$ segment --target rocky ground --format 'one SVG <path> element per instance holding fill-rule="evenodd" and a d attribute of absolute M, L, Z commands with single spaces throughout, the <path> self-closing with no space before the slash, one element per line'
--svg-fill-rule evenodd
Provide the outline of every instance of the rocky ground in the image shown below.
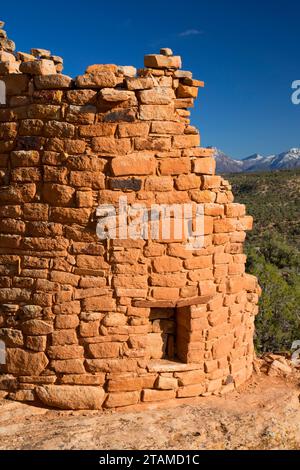
<path fill-rule="evenodd" d="M 300 378 L 298 374 L 292 377 L 279 377 L 274 373 L 267 375 L 261 374 L 253 376 L 250 382 L 239 390 L 224 397 L 214 397 L 194 399 L 178 407 L 165 409 L 155 408 L 139 411 L 110 413 L 90 412 L 73 412 L 50 410 L 6 400 L 0 401 L 0 449 L 120 449 L 187 449 L 191 450 L 206 449 L 300 449 L 300 417 L 299 388 Z"/>

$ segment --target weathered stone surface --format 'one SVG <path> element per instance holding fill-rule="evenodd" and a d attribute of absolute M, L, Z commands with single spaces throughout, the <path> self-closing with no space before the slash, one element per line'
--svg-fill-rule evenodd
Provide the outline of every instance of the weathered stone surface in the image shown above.
<path fill-rule="evenodd" d="M 5 374 L 1 374 L 0 377 L 0 390 L 11 391 L 12 391 L 18 388 L 17 380 L 13 375 Z"/>
<path fill-rule="evenodd" d="M 140 109 L 139 116 L 141 120 L 152 121 L 177 121 L 178 119 L 175 114 L 174 109 L 174 104 L 173 103 L 169 104 L 161 105 L 156 105 L 144 104 L 140 105 Z"/>
<path fill-rule="evenodd" d="M 180 98 L 197 98 L 198 94 L 198 89 L 196 86 L 192 86 L 184 85 L 180 83 L 177 89 L 177 96 Z"/>
<path fill-rule="evenodd" d="M 200 136 L 198 135 L 175 135 L 173 139 L 173 144 L 174 148 L 183 148 L 196 147 L 200 145 Z"/>
<path fill-rule="evenodd" d="M 100 99 L 101 97 L 104 101 L 111 102 L 120 102 L 127 101 L 131 99 L 135 99 L 135 94 L 131 91 L 121 90 L 117 90 L 110 88 L 103 88 L 99 93 Z"/>
<path fill-rule="evenodd" d="M 136 123 L 120 124 L 118 126 L 118 135 L 120 138 L 131 137 L 145 137 L 148 135 L 149 131 L 149 127 L 150 127 L 148 123 L 140 122 L 134 122 Z"/>
<path fill-rule="evenodd" d="M 51 51 L 47 50 L 48 49 L 36 48 L 32 48 L 31 50 L 31 54 L 35 57 L 38 58 L 42 57 L 41 58 L 45 57 L 46 58 L 50 58 L 51 56 Z"/>
<path fill-rule="evenodd" d="M 51 367 L 59 374 L 63 373 L 68 374 L 85 374 L 85 369 L 83 364 L 83 360 L 79 359 L 69 359 L 65 360 L 55 360 L 51 361 Z"/>
<path fill-rule="evenodd" d="M 83 126 L 80 126 L 79 131 L 81 137 L 102 137 L 107 136 L 105 137 L 113 136 L 117 127 L 117 125 L 113 123 L 100 123 L 96 124 Z M 127 135 L 123 135 L 120 137 L 127 137 Z"/>
<path fill-rule="evenodd" d="M 118 66 L 114 64 L 95 64 L 87 67 L 86 71 L 86 74 L 94 73 L 95 74 L 100 74 L 109 72 L 115 74 L 118 72 Z"/>
<path fill-rule="evenodd" d="M 215 174 L 216 166 L 216 162 L 214 158 L 212 157 L 208 157 L 204 158 L 197 158 L 193 163 L 193 169 L 195 173 L 210 175 L 214 175 Z"/>
<path fill-rule="evenodd" d="M 47 342 L 47 336 L 27 336 L 25 342 L 26 348 L 37 352 L 44 351 L 46 350 Z"/>
<path fill-rule="evenodd" d="M 150 89 L 154 87 L 154 81 L 152 77 L 138 77 L 136 78 L 127 78 L 126 81 L 127 86 L 128 90 L 133 90 L 131 91 L 139 90 L 143 90 Z"/>
<path fill-rule="evenodd" d="M 116 84 L 116 77 L 112 72 L 108 71 L 107 72 L 91 73 L 80 76 L 77 77 L 76 81 L 76 85 L 80 88 L 114 88 Z"/>
<path fill-rule="evenodd" d="M 57 346 L 50 346 L 47 351 L 48 356 L 52 359 L 68 359 L 79 358 L 83 357 L 83 348 L 82 346 L 74 345 L 59 345 Z"/>
<path fill-rule="evenodd" d="M 38 165 L 40 161 L 40 157 L 39 152 L 35 151 L 24 151 L 20 150 L 22 151 L 13 151 L 11 154 L 11 162 L 13 167 L 29 167 L 33 166 Z"/>
<path fill-rule="evenodd" d="M 33 336 L 38 335 L 36 336 L 43 335 L 47 335 L 53 332 L 53 326 L 50 324 L 41 320 L 29 320 L 23 323 L 22 324 L 22 330 L 24 334 Z"/>
<path fill-rule="evenodd" d="M 21 331 L 9 328 L 0 328 L 0 340 L 3 340 L 7 348 L 8 347 L 22 347 L 24 344 L 23 336 Z"/>
<path fill-rule="evenodd" d="M 0 38 L 0 48 L 10 52 L 14 52 L 15 50 L 15 43 L 11 40 L 8 39 L 4 37 Z"/>
<path fill-rule="evenodd" d="M 144 63 L 145 67 L 156 68 L 173 68 L 177 69 L 181 68 L 182 64 L 181 61 L 181 57 L 177 56 L 156 55 L 155 54 L 151 55 L 146 55 L 144 58 Z"/>
<path fill-rule="evenodd" d="M 150 155 L 146 155 L 141 153 L 142 154 L 132 154 L 127 157 L 114 158 L 111 163 L 112 171 L 115 176 L 145 175 L 149 175 L 154 173 L 156 163 L 154 157 Z"/>
<path fill-rule="evenodd" d="M 42 59 L 40 60 L 31 61 L 23 62 L 20 66 L 20 70 L 23 74 L 24 73 L 35 75 L 47 75 L 56 74 L 56 70 L 54 62 L 46 59 Z"/>
<path fill-rule="evenodd" d="M 161 48 L 160 50 L 160 54 L 166 56 L 173 56 L 173 52 L 172 49 L 168 48 Z"/>
<path fill-rule="evenodd" d="M 48 74 L 50 75 L 37 76 L 35 77 L 34 82 L 35 85 L 37 89 L 41 90 L 54 89 L 67 89 L 71 87 L 72 83 L 72 78 L 68 76 L 60 74 L 54 74 L 52 75 Z"/>
<path fill-rule="evenodd" d="M 126 406 L 138 404 L 140 396 L 139 392 L 137 392 L 131 391 L 133 392 L 128 392 L 110 393 L 107 399 L 104 404 L 105 408 L 112 408 Z"/>
<path fill-rule="evenodd" d="M 93 358 L 111 358 L 118 357 L 120 349 L 120 344 L 118 343 L 100 343 L 96 344 L 89 344 L 88 348 L 90 353 Z"/>
<path fill-rule="evenodd" d="M 43 188 L 43 195 L 45 202 L 51 203 L 52 205 L 61 206 L 67 206 L 72 203 L 72 201 L 75 191 L 72 187 L 68 187 L 68 186 L 51 183 L 46 183 Z"/>
<path fill-rule="evenodd" d="M 178 190 L 185 191 L 191 189 L 199 189 L 201 184 L 201 179 L 200 177 L 193 174 L 189 174 L 191 175 L 179 175 L 175 182 L 176 187 Z"/>
<path fill-rule="evenodd" d="M 177 373 L 174 375 L 178 378 L 178 382 L 180 386 L 184 386 L 184 387 L 189 385 L 200 384 L 205 380 L 205 376 L 204 371 L 198 370 L 194 371 L 189 371 L 185 372 Z"/>
<path fill-rule="evenodd" d="M 141 179 L 133 178 L 123 179 L 113 178 L 109 180 L 109 185 L 111 189 L 118 189 L 129 190 L 138 191 L 140 190 L 142 185 L 142 181 Z"/>
<path fill-rule="evenodd" d="M 160 390 L 173 390 L 177 389 L 178 385 L 178 382 L 176 378 L 159 376 L 159 377 L 155 385 L 156 385 L 156 388 Z"/>
<path fill-rule="evenodd" d="M 185 128 L 185 124 L 180 122 L 174 122 L 156 121 L 151 124 L 151 133 L 160 134 L 168 134 L 172 135 L 183 134 Z"/>
<path fill-rule="evenodd" d="M 184 386 L 180 388 L 177 392 L 177 397 L 180 398 L 196 397 L 205 393 L 206 389 L 206 387 L 204 383 L 202 384 L 197 384 Z"/>
<path fill-rule="evenodd" d="M 139 92 L 138 97 L 139 95 L 139 99 L 142 104 L 155 105 L 167 105 L 171 103 L 174 98 L 174 92 L 171 88 L 163 87 L 156 87 L 149 90 L 144 90 Z"/>
<path fill-rule="evenodd" d="M 124 155 L 131 152 L 131 143 L 130 139 L 124 139 L 116 140 L 110 137 L 93 137 L 92 144 L 93 148 L 96 152 L 100 152 L 105 155 L 105 154 L 110 155 Z"/>
<path fill-rule="evenodd" d="M 142 393 L 142 401 L 145 402 L 155 402 L 159 401 L 168 400 L 176 397 L 176 392 L 173 390 L 158 390 L 145 389 Z"/>
<path fill-rule="evenodd" d="M 46 356 L 43 352 L 31 353 L 18 348 L 8 348 L 7 351 L 7 368 L 8 372 L 13 374 L 20 375 L 40 375 L 46 367 L 48 363 L 48 360 Z"/>
<path fill-rule="evenodd" d="M 173 188 L 173 179 L 169 176 L 151 176 L 146 179 L 145 184 L 145 189 L 148 191 L 159 191 L 157 192 L 166 191 L 171 191 Z"/>
<path fill-rule="evenodd" d="M 118 72 L 119 74 L 123 74 L 126 77 L 135 77 L 137 72 L 137 69 L 135 67 L 131 66 L 118 66 Z"/>
<path fill-rule="evenodd" d="M 101 409 L 104 399 L 105 394 L 103 389 L 100 387 L 70 385 L 46 385 L 42 386 L 39 386 L 35 389 L 37 396 L 42 403 L 50 407 L 68 410 L 72 409 L 75 410 L 97 410 Z"/>

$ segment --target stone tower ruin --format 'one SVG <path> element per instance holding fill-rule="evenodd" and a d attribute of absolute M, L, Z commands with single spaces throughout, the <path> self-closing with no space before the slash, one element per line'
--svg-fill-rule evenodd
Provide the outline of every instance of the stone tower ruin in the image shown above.
<path fill-rule="evenodd" d="M 259 293 L 257 279 L 245 273 L 246 256 L 242 253 L 245 231 L 252 228 L 252 218 L 245 215 L 245 206 L 234 203 L 230 183 L 215 174 L 215 163 L 211 149 L 201 148 L 198 129 L 190 125 L 190 110 L 204 82 L 194 79 L 191 72 L 181 71 L 181 59 L 165 48 L 159 55 L 145 55 L 145 68 L 138 70 L 130 66 L 90 65 L 84 74 L 73 79 L 62 74 L 62 59 L 43 49 L 32 49 L 31 54 L 14 51 L 14 43 L 7 39 L 5 31 L 0 28 L 0 83 L 4 84 L 5 93 L 0 106 L 0 220 L 0 339 L 2 347 L 0 370 L 0 390 L 5 390 L 10 398 L 22 401 L 33 401 L 64 409 L 94 409 L 126 407 L 171 400 L 229 392 L 247 380 L 252 374 L 254 324 Z M 201 247 L 187 249 L 184 234 L 180 240 L 171 233 L 169 238 L 120 237 L 101 239 L 97 234 L 103 206 L 115 207 L 118 215 L 120 197 L 124 197 L 129 205 L 139 204 L 147 208 L 164 205 L 202 207 L 203 230 Z M 128 221 L 126 217 L 116 227 L 117 232 Z M 162 216 L 159 220 L 159 233 L 165 222 Z"/>

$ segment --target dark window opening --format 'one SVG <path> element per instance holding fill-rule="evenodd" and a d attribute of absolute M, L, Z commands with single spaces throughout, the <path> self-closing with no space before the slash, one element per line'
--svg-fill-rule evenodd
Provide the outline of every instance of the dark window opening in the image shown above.
<path fill-rule="evenodd" d="M 150 330 L 148 335 L 147 348 L 150 359 L 161 359 L 178 361 L 176 347 L 177 331 L 176 312 L 176 308 L 152 308 L 150 314 Z"/>

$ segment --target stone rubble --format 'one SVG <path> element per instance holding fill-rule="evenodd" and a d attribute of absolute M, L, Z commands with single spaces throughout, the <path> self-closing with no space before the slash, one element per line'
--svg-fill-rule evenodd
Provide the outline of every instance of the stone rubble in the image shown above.
<path fill-rule="evenodd" d="M 42 49 L 31 49 L 31 53 L 19 52 L 15 52 L 15 43 L 11 40 L 7 38 L 7 32 L 3 29 L 5 24 L 2 20 L 0 23 L 0 74 L 4 75 L 16 73 L 26 73 L 40 75 L 47 75 L 51 73 L 61 73 L 63 69 L 63 59 L 58 56 L 52 55 L 50 51 Z M 26 63 L 28 65 L 22 65 Z"/>

